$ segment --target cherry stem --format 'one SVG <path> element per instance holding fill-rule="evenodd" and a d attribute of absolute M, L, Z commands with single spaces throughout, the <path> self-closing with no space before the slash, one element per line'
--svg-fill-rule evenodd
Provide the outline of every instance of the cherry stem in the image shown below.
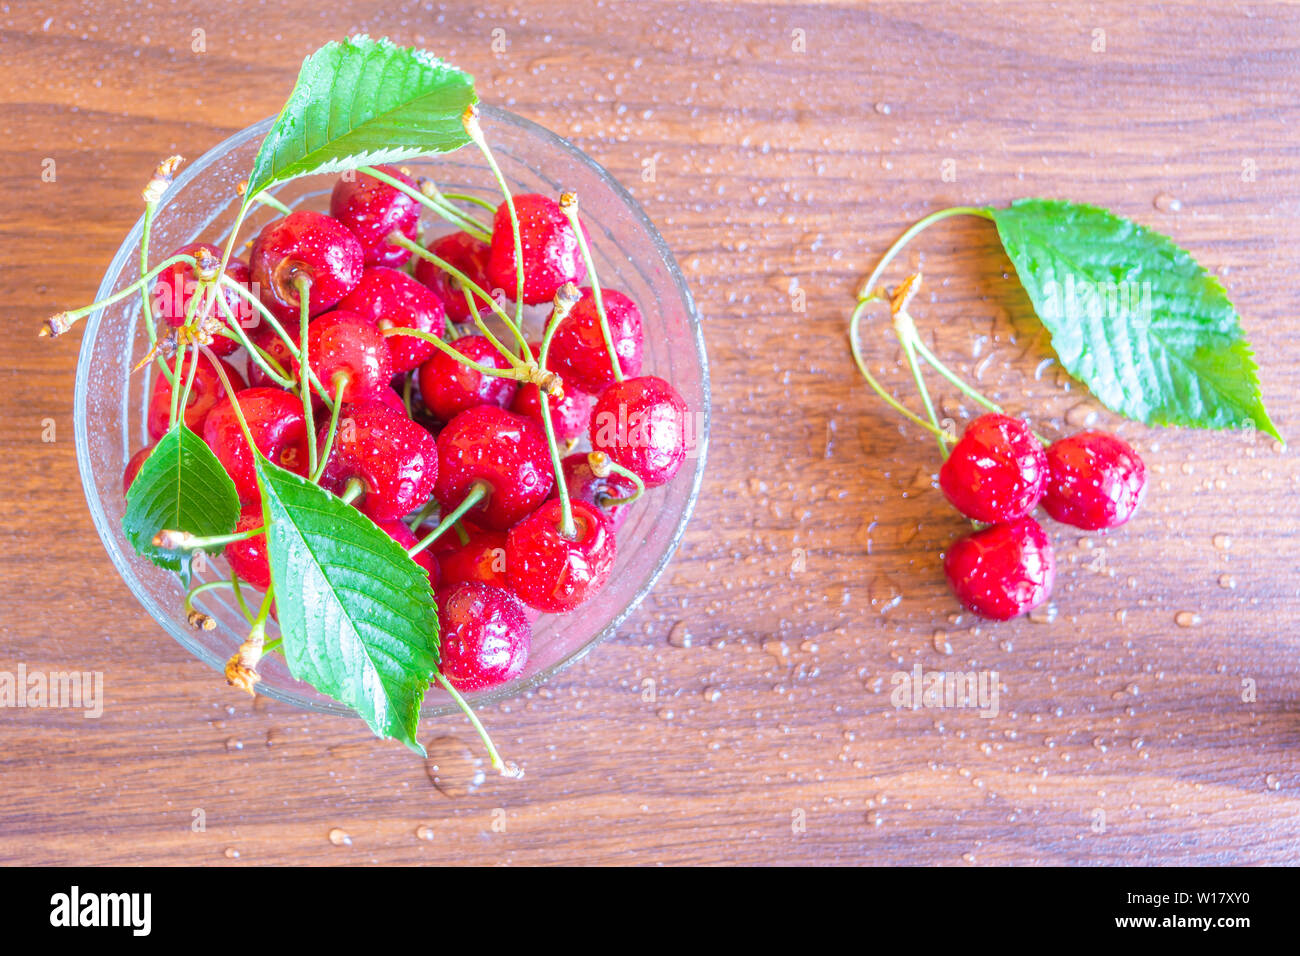
<path fill-rule="evenodd" d="M 468 213 L 456 207 L 447 194 L 443 193 L 432 179 L 422 176 L 418 181 L 422 193 L 441 207 L 441 214 L 468 233 L 484 241 L 490 241 L 491 231 L 489 227 Z"/>
<path fill-rule="evenodd" d="M 395 231 L 389 238 L 389 242 L 407 249 L 417 256 L 431 263 L 457 280 L 471 303 L 470 311 L 476 325 L 483 334 L 511 364 L 517 367 L 524 364 L 511 350 L 507 349 L 484 324 L 479 310 L 473 303 L 472 295 L 477 295 L 484 299 L 507 327 L 521 346 L 526 346 L 526 340 L 519 327 L 492 296 L 463 272 L 442 258 Z"/>
<path fill-rule="evenodd" d="M 237 573 L 232 570 L 230 580 L 231 587 L 242 614 L 248 624 L 252 625 L 254 618 L 244 598 Z"/>
<path fill-rule="evenodd" d="M 876 284 L 885 270 L 898 253 L 913 239 L 932 224 L 957 215 L 968 215 L 980 217 L 991 221 L 993 217 L 992 210 L 980 207 L 958 206 L 936 211 L 919 220 L 906 230 L 887 251 L 878 263 L 873 271 L 858 289 L 857 297 L 860 301 L 871 298 Z"/>
<path fill-rule="evenodd" d="M 288 215 L 293 212 L 292 208 L 268 193 L 260 192 L 252 197 L 253 201 L 276 210 L 284 215 Z"/>
<path fill-rule="evenodd" d="M 434 677 L 451 697 L 466 716 L 486 748 L 493 768 L 503 776 L 518 779 L 524 775 L 520 769 L 505 764 L 485 728 L 468 703 L 440 671 L 435 669 Z"/>
<path fill-rule="evenodd" d="M 95 311 L 112 305 L 138 292 L 159 274 L 177 263 L 185 263 L 192 267 L 195 263 L 195 257 L 185 254 L 177 254 L 166 259 L 157 266 L 149 270 L 138 279 L 123 289 L 103 299 L 78 309 L 62 312 L 50 317 L 40 331 L 40 337 L 54 337 L 62 334 L 69 330 L 75 321 Z"/>
<path fill-rule="evenodd" d="M 435 195 L 431 196 L 371 166 L 358 167 L 357 172 L 366 175 L 386 184 L 415 200 L 442 219 L 467 231 L 474 231 L 481 238 L 485 233 L 490 236 L 482 224 L 458 210 L 449 203 L 440 202 L 441 194 L 433 187 Z"/>
<path fill-rule="evenodd" d="M 235 587 L 233 580 L 221 579 L 197 585 L 187 592 L 183 604 L 183 609 L 187 614 L 193 610 L 193 600 L 200 595 L 208 591 L 223 587 Z"/>
<path fill-rule="evenodd" d="M 540 387 L 538 393 L 542 423 L 545 433 L 555 478 L 556 488 L 561 507 L 561 519 L 560 532 L 566 538 L 573 539 L 576 535 L 569 492 L 564 476 L 562 460 L 550 412 L 549 393 Z M 578 288 L 571 282 L 567 282 L 556 292 L 552 313 L 547 322 L 538 357 L 539 368 L 545 373 L 552 341 L 556 331 L 575 306 L 579 298 Z"/>
<path fill-rule="evenodd" d="M 911 301 L 919 290 L 922 279 L 921 273 L 916 273 L 904 281 L 891 298 L 891 312 L 895 333 L 899 340 L 931 424 L 941 433 L 937 437 L 942 460 L 948 457 L 947 441 L 934 408 L 931 396 L 916 356 L 915 344 L 919 337 L 913 320 L 907 310 Z"/>
<path fill-rule="evenodd" d="M 350 478 L 343 492 L 339 497 L 345 504 L 350 504 L 365 492 L 365 484 L 360 478 Z"/>
<path fill-rule="evenodd" d="M 326 439 L 317 464 L 310 472 L 310 479 L 313 484 L 318 484 L 327 466 L 336 436 L 342 402 L 341 397 L 347 383 L 345 378 L 339 376 L 336 385 L 335 401 L 331 412 Z M 316 443 L 313 435 L 310 439 L 313 445 Z"/>
<path fill-rule="evenodd" d="M 931 350 L 916 336 L 913 343 L 921 358 L 962 393 L 988 410 L 997 414 L 1004 414 L 1003 408 L 980 393 L 953 372 L 933 354 Z"/>
<path fill-rule="evenodd" d="M 588 454 L 588 464 L 595 476 L 602 478 L 608 477 L 611 473 L 619 475 L 633 482 L 636 490 L 630 496 L 618 497 L 601 496 L 601 503 L 606 507 L 622 506 L 634 502 L 645 493 L 645 486 L 643 481 L 636 473 L 613 461 L 606 453 L 599 451 L 593 451 Z"/>
<path fill-rule="evenodd" d="M 526 383 L 538 383 L 538 379 L 542 377 L 536 364 L 519 363 L 516 367 L 505 369 L 484 365 L 471 359 L 440 338 L 422 330 L 395 326 L 384 330 L 382 334 L 387 337 L 398 336 L 411 336 L 430 343 L 460 363 L 484 375 L 507 378 Z"/>
<path fill-rule="evenodd" d="M 259 643 L 264 636 L 266 625 L 274 599 L 274 583 L 265 592 L 262 603 L 252 625 L 249 636 L 250 641 L 256 639 Z"/>
<path fill-rule="evenodd" d="M 523 293 L 525 281 L 522 246 L 521 230 L 512 194 L 508 184 L 493 155 L 479 124 L 477 107 L 471 104 L 462 115 L 462 122 L 467 134 L 483 154 L 504 197 L 511 223 L 516 269 L 515 324 L 521 326 L 523 313 Z"/>
<path fill-rule="evenodd" d="M 460 201 L 473 204 L 490 212 L 494 213 L 496 207 L 489 201 L 481 197 L 466 193 L 454 192 L 440 192 L 441 196 L 448 200 Z"/>
<path fill-rule="evenodd" d="M 578 196 L 571 192 L 562 192 L 559 202 L 560 207 L 573 228 L 586 270 L 604 341 L 609 356 L 611 368 L 616 381 L 621 382 L 624 378 L 620 360 L 613 341 L 604 304 L 601 286 L 598 279 L 595 265 L 578 214 Z"/>
<path fill-rule="evenodd" d="M 223 535 L 201 537 L 188 532 L 172 530 L 162 530 L 153 538 L 154 546 L 171 550 L 192 550 L 214 548 L 255 537 L 264 534 L 266 530 L 265 525 L 260 525 L 255 528 Z"/>
<path fill-rule="evenodd" d="M 484 482 L 476 482 L 471 488 L 465 498 L 456 508 L 441 519 L 437 527 L 422 538 L 413 546 L 407 550 L 408 556 L 413 557 L 427 548 L 451 527 L 473 507 L 485 498 L 491 491 L 490 487 Z"/>
<path fill-rule="evenodd" d="M 315 475 L 317 468 L 318 460 L 309 374 L 308 333 L 310 318 L 310 299 L 311 279 L 301 274 L 294 278 L 294 285 L 299 295 L 300 313 L 300 393 L 308 438 L 309 465 L 308 474 Z"/>
<path fill-rule="evenodd" d="M 420 526 L 434 514 L 440 510 L 440 504 L 436 498 L 431 498 L 415 515 L 412 519 L 407 522 L 408 527 L 414 532 L 418 530 Z"/>
<path fill-rule="evenodd" d="M 261 456 L 261 452 L 256 446 L 235 390 L 225 370 L 218 359 L 208 346 L 199 345 L 198 348 L 210 362 L 221 381 L 226 394 L 229 398 L 233 410 L 248 448 L 255 461 Z"/>
<path fill-rule="evenodd" d="M 233 330 L 233 336 L 247 351 L 251 360 L 273 381 L 282 389 L 291 390 L 295 384 L 294 380 L 272 368 L 271 363 L 264 352 L 253 343 L 223 297 L 218 295 L 217 304 L 230 329 Z"/>
<path fill-rule="evenodd" d="M 860 349 L 858 331 L 862 316 L 866 309 L 874 300 L 867 298 L 862 298 L 853 311 L 850 321 L 849 336 L 853 359 L 859 371 L 875 393 L 892 408 L 907 419 L 938 437 L 946 437 L 946 433 L 929 422 L 914 413 L 890 394 L 870 372 Z"/>

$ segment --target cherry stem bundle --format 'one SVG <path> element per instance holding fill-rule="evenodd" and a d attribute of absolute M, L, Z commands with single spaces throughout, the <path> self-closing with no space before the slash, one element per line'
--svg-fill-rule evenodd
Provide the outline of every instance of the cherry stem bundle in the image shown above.
<path fill-rule="evenodd" d="M 362 166 L 355 171 L 373 178 L 383 183 L 415 200 L 440 218 L 480 238 L 490 237 L 490 232 L 477 220 L 458 209 L 444 198 L 443 194 L 429 181 L 432 196 L 421 189 L 413 188 L 406 183 L 372 166 Z M 422 185 L 428 180 L 421 180 Z"/>
<path fill-rule="evenodd" d="M 491 490 L 489 486 L 482 482 L 476 482 L 462 501 L 456 508 L 441 519 L 437 527 L 422 538 L 413 546 L 407 550 L 408 557 L 413 557 L 423 551 L 438 539 L 472 508 L 489 495 Z"/>
<path fill-rule="evenodd" d="M 603 338 L 609 357 L 612 371 L 616 382 L 622 382 L 624 378 L 620 360 L 614 344 L 604 304 L 602 290 L 599 282 L 595 265 L 578 214 L 578 197 L 574 192 L 561 192 L 559 206 L 573 229 L 586 270 Z"/>

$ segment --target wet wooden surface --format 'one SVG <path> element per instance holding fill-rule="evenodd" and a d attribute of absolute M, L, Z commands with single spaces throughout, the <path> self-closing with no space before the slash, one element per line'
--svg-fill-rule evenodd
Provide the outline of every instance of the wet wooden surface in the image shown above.
<path fill-rule="evenodd" d="M 907 223 L 938 207 L 1050 194 L 1103 204 L 1171 234 L 1227 283 L 1257 349 L 1268 406 L 1284 434 L 1300 428 L 1295 298 L 1300 129 L 1294 65 L 1300 52 L 1300 15 L 1294 7 L 1226 4 L 963 5 L 802 5 L 578 4 L 327 5 L 178 4 L 162 15 L 58 2 L 0 12 L 2 332 L 0 669 L 103 670 L 107 705 L 99 720 L 59 710 L 0 710 L 0 862 L 233 864 L 284 863 L 1290 863 L 1300 858 L 1298 466 L 1271 441 L 1123 425 L 1062 379 L 988 227 L 971 221 L 936 227 L 889 277 L 923 264 L 928 291 L 913 309 L 942 355 L 1053 436 L 1093 415 L 1139 447 L 1153 471 L 1148 504 L 1131 526 L 1105 537 L 1051 527 L 1061 568 L 1050 614 L 995 627 L 960 616 L 942 581 L 937 555 L 961 526 L 931 485 L 936 449 L 872 398 L 849 364 L 844 325 L 854 283 Z M 71 393 L 78 334 L 52 344 L 32 337 L 43 316 L 85 301 L 138 210 L 138 189 L 159 156 L 195 155 L 281 106 L 302 56 L 327 39 L 362 30 L 424 45 L 477 74 L 481 94 L 570 137 L 628 184 L 680 258 L 705 318 L 716 405 L 713 457 L 689 537 L 653 595 L 618 636 L 542 689 L 484 714 L 526 780 L 480 779 L 467 726 L 450 718 L 425 726 L 438 772 L 355 723 L 244 700 L 162 634 L 113 572 L 88 519 L 74 460 Z M 916 668 L 998 674 L 998 712 L 896 709 L 889 700 L 894 675 Z M 905 395 L 897 352 L 878 322 L 869 330 L 872 364 Z"/>

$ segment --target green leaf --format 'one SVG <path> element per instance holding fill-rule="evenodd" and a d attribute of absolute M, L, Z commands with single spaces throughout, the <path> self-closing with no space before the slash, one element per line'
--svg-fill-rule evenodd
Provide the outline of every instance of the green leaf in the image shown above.
<path fill-rule="evenodd" d="M 124 532 L 139 554 L 161 567 L 184 573 L 187 569 L 189 554 L 157 548 L 151 543 L 154 536 L 163 529 L 183 531 L 204 537 L 232 533 L 238 520 L 240 507 L 235 487 L 225 470 L 205 442 L 178 421 L 159 441 L 142 466 L 127 493 L 127 507 L 122 522 Z"/>
<path fill-rule="evenodd" d="M 1238 316 L 1221 283 L 1168 238 L 1101 208 L 1063 201 L 1023 199 L 1006 209 L 990 210 L 1002 242 L 1066 371 L 1087 385 L 1102 403 L 1119 413 L 1148 424 L 1193 426 L 1207 428 L 1256 428 L 1280 438 L 1263 405 L 1253 353 L 1242 332 Z"/>
<path fill-rule="evenodd" d="M 356 710 L 377 735 L 398 739 L 423 756 L 424 752 L 416 737 L 422 700 L 438 661 L 438 615 L 427 575 L 394 540 L 352 506 L 301 477 L 275 465 L 259 454 L 257 468 L 267 531 L 268 553 L 285 658 L 292 675 Z"/>
<path fill-rule="evenodd" d="M 418 49 L 399 47 L 387 40 L 360 35 L 326 45 L 305 59 L 293 92 L 258 152 L 249 181 L 248 198 L 271 186 L 307 174 L 355 169 L 360 166 L 396 162 L 426 154 L 454 150 L 470 142 L 460 119 L 465 109 L 478 101 L 471 76 Z"/>

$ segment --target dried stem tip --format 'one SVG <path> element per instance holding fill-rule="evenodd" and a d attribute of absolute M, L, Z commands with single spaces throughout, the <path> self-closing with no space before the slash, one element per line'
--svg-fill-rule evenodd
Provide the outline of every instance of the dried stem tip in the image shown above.
<path fill-rule="evenodd" d="M 180 155 L 173 155 L 159 163 L 152 177 L 142 192 L 142 197 L 146 204 L 153 205 L 160 201 L 166 190 L 172 183 L 176 172 L 184 160 Z"/>
<path fill-rule="evenodd" d="M 216 280 L 220 274 L 221 259 L 206 249 L 201 249 L 195 253 L 196 260 L 193 269 L 194 277 L 203 282 L 211 282 Z"/>
<path fill-rule="evenodd" d="M 536 385 L 549 396 L 558 400 L 564 397 L 563 381 L 559 374 L 550 370 L 545 370 L 535 365 L 528 368 L 527 377 L 527 382 Z"/>
<path fill-rule="evenodd" d="M 891 312 L 895 314 L 906 312 L 911 301 L 920 289 L 922 278 L 922 273 L 916 273 L 904 280 L 894 291 L 891 298 Z"/>
<path fill-rule="evenodd" d="M 610 465 L 610 459 L 606 453 L 599 451 L 593 451 L 588 454 L 588 463 L 594 476 L 600 478 L 608 478 L 612 472 Z"/>
<path fill-rule="evenodd" d="M 479 123 L 479 112 L 476 104 L 471 104 L 464 111 L 461 118 L 463 126 L 471 139 L 477 142 L 481 139 L 481 129 Z"/>
<path fill-rule="evenodd" d="M 45 321 L 38 333 L 38 337 L 56 337 L 63 334 L 69 330 L 75 320 L 69 317 L 68 312 L 60 312 Z"/>
<path fill-rule="evenodd" d="M 196 609 L 192 609 L 187 616 L 187 620 L 191 627 L 206 631 L 214 630 L 216 626 L 216 621 L 208 615 Z"/>
<path fill-rule="evenodd" d="M 569 191 L 564 191 L 560 193 L 559 202 L 560 209 L 565 211 L 576 208 L 578 204 L 578 198 L 576 193 Z"/>
<path fill-rule="evenodd" d="M 188 550 L 194 547 L 194 543 L 199 539 L 191 533 L 177 530 L 164 529 L 157 533 L 152 540 L 152 544 L 157 547 L 169 550 Z"/>
<path fill-rule="evenodd" d="M 263 655 L 264 635 L 258 628 L 240 646 L 238 650 L 227 662 L 224 671 L 228 683 L 251 694 L 255 693 L 254 686 L 261 678 L 255 668 Z"/>

